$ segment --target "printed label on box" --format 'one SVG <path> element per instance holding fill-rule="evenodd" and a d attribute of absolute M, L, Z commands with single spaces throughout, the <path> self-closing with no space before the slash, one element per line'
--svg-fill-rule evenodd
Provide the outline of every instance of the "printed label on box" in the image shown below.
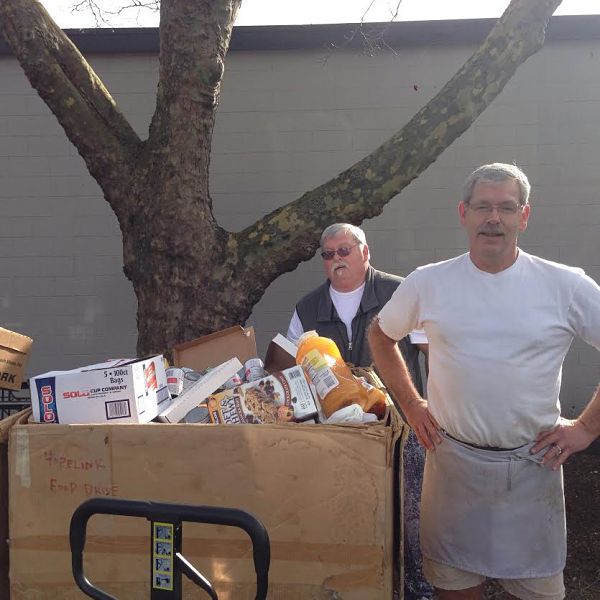
<path fill-rule="evenodd" d="M 253 382 L 245 384 L 223 392 L 209 396 L 208 403 L 210 418 L 213 423 L 227 423 L 231 424 L 252 423 L 281 423 L 304 420 L 313 416 L 317 413 L 317 408 L 309 386 L 301 367 L 293 367 Z"/>
<path fill-rule="evenodd" d="M 37 392 L 39 406 L 40 422 L 51 423 L 59 423 L 56 401 L 56 391 L 55 378 L 53 377 L 36 379 L 35 382 L 37 388 Z"/>
<path fill-rule="evenodd" d="M 127 399 L 119 400 L 108 401 L 105 403 L 106 411 L 106 416 L 107 420 L 122 418 L 131 416 L 130 406 L 128 398 Z"/>

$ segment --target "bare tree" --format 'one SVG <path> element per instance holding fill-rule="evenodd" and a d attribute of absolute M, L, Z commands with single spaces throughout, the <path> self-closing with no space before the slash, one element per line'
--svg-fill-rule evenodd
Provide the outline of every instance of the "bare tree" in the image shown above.
<path fill-rule="evenodd" d="M 320 231 L 330 222 L 343 220 L 357 224 L 382 212 L 384 206 L 461 135 L 504 87 L 519 65 L 543 45 L 548 20 L 562 0 L 513 0 L 483 43 L 443 89 L 399 131 L 371 154 L 331 180 L 274 211 L 239 233 L 228 232 L 215 221 L 209 189 L 209 159 L 215 114 L 232 25 L 241 0 L 163 0 L 160 9 L 160 64 L 156 107 L 146 141 L 139 138 L 93 70 L 37 0 L 1 0 L 0 27 L 29 80 L 64 128 L 116 214 L 123 236 L 124 273 L 132 282 L 138 301 L 138 353 L 164 352 L 176 343 L 228 325 L 245 322 L 270 282 L 315 255 Z"/>
<path fill-rule="evenodd" d="M 78 0 L 73 3 L 72 12 L 89 12 L 94 19 L 97 26 L 106 25 L 110 25 L 111 18 L 121 15 L 126 12 L 134 9 L 137 10 L 138 14 L 145 10 L 156 11 L 160 10 L 160 0 L 123 0 L 123 4 L 119 5 L 114 8 L 106 8 L 105 4 L 101 1 L 93 0 Z"/>

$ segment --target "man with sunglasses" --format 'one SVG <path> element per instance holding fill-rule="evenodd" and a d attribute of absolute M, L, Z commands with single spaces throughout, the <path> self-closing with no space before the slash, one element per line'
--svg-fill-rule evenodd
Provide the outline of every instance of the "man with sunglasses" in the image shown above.
<path fill-rule="evenodd" d="M 477 168 L 467 179 L 459 209 L 460 220 L 468 235 L 469 252 L 453 259 L 418 268 L 399 287 L 373 323 L 368 337 L 377 367 L 427 453 L 421 505 L 421 542 L 425 575 L 438 591 L 440 600 L 483 600 L 485 578 L 497 578 L 511 600 L 562 600 L 564 596 L 563 572 L 566 556 L 566 530 L 561 466 L 570 455 L 586 448 L 600 433 L 600 388 L 577 420 L 561 419 L 559 394 L 563 361 L 575 335 L 600 350 L 600 287 L 581 270 L 542 259 L 522 251 L 517 245 L 518 233 L 525 231 L 530 215 L 530 185 L 525 174 L 514 165 L 495 163 Z M 423 327 L 429 340 L 428 400 L 414 386 L 395 341 L 415 327 Z"/>
<path fill-rule="evenodd" d="M 296 343 L 304 331 L 315 330 L 320 334 L 335 341 L 345 361 L 358 366 L 371 366 L 372 360 L 366 336 L 369 324 L 388 300 L 401 282 L 403 278 L 376 270 L 370 264 L 370 253 L 363 230 L 349 223 L 335 223 L 324 230 L 320 239 L 321 253 L 327 281 L 301 299 L 296 306 L 288 331 L 287 338 Z M 423 577 L 418 536 L 419 522 L 418 512 L 424 460 L 424 453 L 412 433 L 405 446 L 404 454 L 405 490 L 405 600 L 426 600 L 432 597 L 433 590 Z M 416 388 L 422 391 L 422 383 L 419 362 L 419 351 L 427 352 L 426 338 L 420 332 L 413 332 L 399 341 L 399 348 L 406 361 Z"/>

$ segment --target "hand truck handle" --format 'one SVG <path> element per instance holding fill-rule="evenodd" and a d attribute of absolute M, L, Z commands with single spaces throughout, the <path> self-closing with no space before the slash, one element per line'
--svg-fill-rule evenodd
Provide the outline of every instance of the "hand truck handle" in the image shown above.
<path fill-rule="evenodd" d="M 257 578 L 257 587 L 256 600 L 265 600 L 267 596 L 268 574 L 270 563 L 270 544 L 267 531 L 260 521 L 249 513 L 242 510 L 222 507 L 198 506 L 112 498 L 93 498 L 83 502 L 74 512 L 70 524 L 70 541 L 72 556 L 72 569 L 74 578 L 80 589 L 96 600 L 118 600 L 112 596 L 93 586 L 86 578 L 83 571 L 83 553 L 85 545 L 87 524 L 89 518 L 95 514 L 106 514 L 139 517 L 144 517 L 150 520 L 159 520 L 166 517 L 174 518 L 181 521 L 203 523 L 236 527 L 243 529 L 250 536 L 253 546 L 254 565 Z"/>

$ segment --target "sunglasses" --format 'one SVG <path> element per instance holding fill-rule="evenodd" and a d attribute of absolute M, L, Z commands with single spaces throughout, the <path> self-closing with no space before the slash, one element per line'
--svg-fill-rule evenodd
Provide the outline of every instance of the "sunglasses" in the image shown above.
<path fill-rule="evenodd" d="M 335 250 L 325 250 L 321 252 L 321 257 L 325 260 L 332 260 L 336 254 L 341 258 L 347 257 L 351 253 L 352 249 L 358 245 L 358 243 L 351 246 L 343 246 Z"/>

